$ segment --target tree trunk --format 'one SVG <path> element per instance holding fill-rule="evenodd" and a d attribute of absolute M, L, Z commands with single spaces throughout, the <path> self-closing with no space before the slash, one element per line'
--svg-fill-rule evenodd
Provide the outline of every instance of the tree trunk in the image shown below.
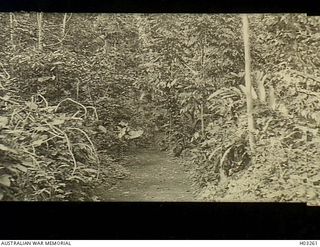
<path fill-rule="evenodd" d="M 11 12 L 9 16 L 10 20 L 10 42 L 13 49 L 14 47 L 14 27 L 13 20 L 14 14 L 12 13 Z"/>
<path fill-rule="evenodd" d="M 172 136 L 171 138 L 172 134 L 172 113 L 170 113 L 169 118 L 169 145 L 168 146 L 170 151 L 171 147 L 171 140 Z"/>
<path fill-rule="evenodd" d="M 41 50 L 42 50 L 43 46 L 42 41 L 43 37 L 41 36 L 43 36 L 42 23 L 43 13 L 41 12 L 39 13 L 37 13 L 37 17 L 38 31 L 38 49 Z"/>
<path fill-rule="evenodd" d="M 62 32 L 61 35 L 62 33 L 61 39 L 61 43 L 63 40 L 65 35 L 66 29 L 67 14 L 68 13 L 64 13 L 62 23 Z"/>
<path fill-rule="evenodd" d="M 245 58 L 245 73 L 246 95 L 247 107 L 248 129 L 249 141 L 251 152 L 254 152 L 255 145 L 254 134 L 254 129 L 253 108 L 252 92 L 251 71 L 251 63 L 250 50 L 249 29 L 249 22 L 248 17 L 246 14 L 242 15 L 243 31 L 244 48 Z"/>
<path fill-rule="evenodd" d="M 276 108 L 276 101 L 274 89 L 272 85 L 270 85 L 269 88 L 269 105 L 272 110 L 275 110 Z"/>
<path fill-rule="evenodd" d="M 206 35 L 205 33 L 202 42 L 201 62 L 201 80 L 203 81 L 205 77 L 205 73 L 204 75 L 205 70 L 205 66 L 206 50 Z M 205 130 L 204 123 L 204 102 L 202 102 L 200 106 L 200 110 L 201 124 L 201 134 L 203 138 L 205 133 L 204 128 Z M 205 88 L 202 88 L 203 92 L 202 91 L 203 95 L 205 92 Z M 203 87 L 203 85 L 200 86 Z"/>

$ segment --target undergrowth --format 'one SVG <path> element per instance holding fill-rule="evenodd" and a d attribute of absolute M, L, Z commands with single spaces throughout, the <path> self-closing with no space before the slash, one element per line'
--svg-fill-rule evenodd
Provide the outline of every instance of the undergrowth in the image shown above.
<path fill-rule="evenodd" d="M 279 77 L 283 79 L 286 74 L 286 80 L 278 84 L 278 91 L 287 101 L 278 102 L 276 108 L 272 109 L 267 105 L 260 105 L 255 109 L 256 129 L 255 137 L 256 141 L 254 153 L 251 153 L 247 139 L 246 126 L 246 117 L 245 113 L 238 115 L 236 121 L 232 121 L 229 115 L 224 115 L 224 118 L 217 121 L 207 128 L 208 139 L 201 143 L 200 148 L 195 148 L 191 156 L 194 167 L 191 172 L 195 187 L 199 193 L 201 199 L 212 201 L 243 201 L 306 202 L 312 205 L 320 205 L 320 179 L 318 162 L 320 158 L 319 119 L 317 112 L 320 103 L 316 100 L 317 94 L 316 89 L 308 87 L 307 81 L 288 73 L 288 71 L 282 71 Z M 223 122 L 229 124 L 229 128 L 221 127 Z M 286 103 L 290 101 L 291 105 Z M 220 125 L 218 121 L 222 121 Z"/>
<path fill-rule="evenodd" d="M 95 121 L 96 116 L 93 109 L 83 105 L 71 99 L 66 99 L 53 106 L 40 94 L 32 96 L 29 101 L 24 101 L 16 96 L 5 94 L 1 99 L 2 115 L 0 119 L 1 136 L 0 149 L 0 183 L 1 189 L 0 198 L 6 200 L 92 200 L 93 190 L 96 186 L 108 177 L 118 177 L 126 173 L 121 168 L 112 166 L 113 161 L 105 156 L 99 155 L 91 138 L 98 131 L 87 126 L 87 122 Z M 79 109 L 75 113 L 68 113 L 61 110 L 63 104 L 75 104 Z M 103 156 L 103 165 L 100 161 Z"/>

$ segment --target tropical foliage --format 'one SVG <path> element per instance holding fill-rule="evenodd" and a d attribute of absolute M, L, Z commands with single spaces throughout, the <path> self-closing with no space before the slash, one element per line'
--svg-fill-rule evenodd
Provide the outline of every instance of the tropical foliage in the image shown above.
<path fill-rule="evenodd" d="M 0 86 L 0 198 L 4 200 L 99 200 L 94 193 L 94 188 L 102 183 L 111 183 L 113 178 L 125 178 L 129 174 L 119 163 L 131 149 L 151 147 L 171 152 L 188 163 L 195 190 L 202 199 L 211 200 L 306 201 L 317 204 L 319 200 L 320 169 L 318 165 L 319 158 L 320 90 L 320 55 L 318 51 L 320 18 L 294 14 L 269 15 L 263 14 L 248 16 L 249 25 L 245 31 L 242 15 L 150 14 L 59 14 L 37 13 L 7 13 L 0 16 L 1 33 Z M 245 52 L 245 38 L 248 34 L 248 52 Z"/>

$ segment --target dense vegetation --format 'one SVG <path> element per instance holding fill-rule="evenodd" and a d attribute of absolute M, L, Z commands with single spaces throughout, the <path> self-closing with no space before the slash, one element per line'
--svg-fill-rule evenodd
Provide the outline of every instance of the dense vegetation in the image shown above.
<path fill-rule="evenodd" d="M 301 201 L 318 204 L 320 200 L 319 188 L 320 184 L 320 140 L 318 131 L 320 124 L 320 55 L 318 49 L 320 38 L 320 18 L 303 15 L 249 15 L 249 27 L 244 28 L 245 18 L 238 15 L 134 14 L 128 15 L 106 14 L 85 14 L 9 13 L 0 15 L 1 31 L 0 90 L 0 198 L 4 200 L 99 200 L 94 193 L 94 188 L 102 183 L 109 183 L 114 178 L 126 177 L 126 170 L 119 164 L 127 152 L 135 148 L 154 147 L 172 152 L 188 163 L 195 190 L 201 198 L 207 200 L 266 201 Z"/>

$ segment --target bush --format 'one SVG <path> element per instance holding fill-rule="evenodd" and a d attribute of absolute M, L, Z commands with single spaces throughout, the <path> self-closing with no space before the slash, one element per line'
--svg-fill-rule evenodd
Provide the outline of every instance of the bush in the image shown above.
<path fill-rule="evenodd" d="M 5 192 L 3 195 L 5 200 L 66 200 L 79 199 L 84 190 L 93 186 L 98 180 L 100 169 L 100 163 L 98 155 L 85 127 L 86 115 L 76 116 L 59 111 L 60 105 L 64 103 L 67 104 L 70 102 L 63 102 L 55 106 L 50 106 L 44 97 L 40 95 L 35 96 L 29 101 L 24 101 L 16 97 L 12 100 L 10 96 L 6 95 L 1 100 L 3 114 L 0 120 L 1 134 L 0 154 L 1 160 L 1 172 L 0 183 Z"/>

